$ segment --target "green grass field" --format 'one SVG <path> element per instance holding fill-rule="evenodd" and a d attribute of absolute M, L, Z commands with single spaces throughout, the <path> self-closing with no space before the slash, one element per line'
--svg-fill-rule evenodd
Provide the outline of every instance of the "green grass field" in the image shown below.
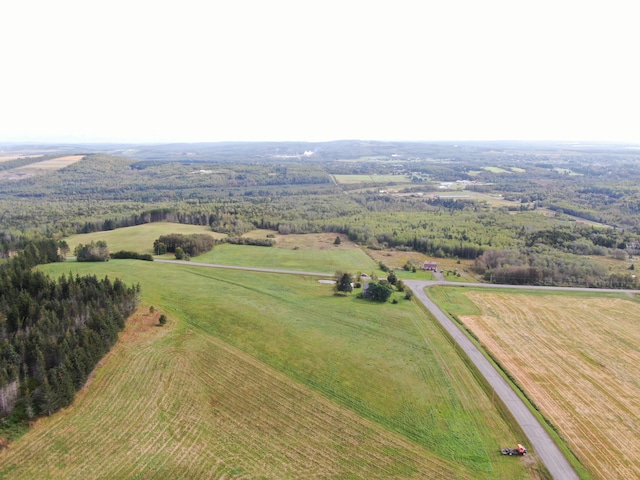
<path fill-rule="evenodd" d="M 354 274 L 358 271 L 369 274 L 379 269 L 376 263 L 362 251 L 357 249 L 343 250 L 339 249 L 327 250 L 309 250 L 303 249 L 295 250 L 272 247 L 242 246 L 226 244 L 217 246 L 211 251 L 198 257 L 193 257 L 194 261 L 217 264 L 234 265 L 293 270 L 300 270 L 325 273 L 333 273 L 337 270 L 349 271 Z"/>
<path fill-rule="evenodd" d="M 332 295 L 331 287 L 310 276 L 279 275 L 146 262 L 114 261 L 98 264 L 69 262 L 41 267 L 52 275 L 73 272 L 107 275 L 142 284 L 144 312 L 151 306 L 170 315 L 169 325 L 157 328 L 148 312 L 131 322 L 120 343 L 97 370 L 92 381 L 71 407 L 42 421 L 0 455 L 0 478 L 392 478 L 540 478 L 537 466 L 499 455 L 499 448 L 519 441 L 438 327 L 412 302 L 377 304 Z"/>
<path fill-rule="evenodd" d="M 500 167 L 490 166 L 485 166 L 487 167 L 483 167 L 483 169 L 492 173 L 512 173 L 508 170 L 504 169 Z"/>
<path fill-rule="evenodd" d="M 344 271 L 382 274 L 376 263 L 359 248 L 345 238 L 341 246 L 333 246 L 336 234 L 296 235 L 282 235 L 264 230 L 250 231 L 246 236 L 253 238 L 265 238 L 267 234 L 273 235 L 277 243 L 275 247 L 265 247 L 225 244 L 218 245 L 211 251 L 192 259 L 194 261 L 206 263 L 292 270 L 300 270 L 324 273 L 333 273 L 338 270 Z M 76 245 L 101 240 L 106 241 L 111 252 L 122 250 L 153 254 L 153 243 L 159 236 L 174 233 L 190 234 L 197 233 L 206 233 L 220 239 L 227 235 L 212 232 L 208 226 L 187 225 L 165 222 L 159 222 L 102 232 L 74 235 L 66 239 L 72 253 Z M 167 254 L 158 258 L 174 259 L 173 254 Z"/>
<path fill-rule="evenodd" d="M 216 238 L 222 238 L 227 236 L 211 231 L 210 227 L 166 222 L 154 222 L 131 227 L 120 228 L 113 230 L 74 235 L 64 239 L 70 247 L 71 254 L 73 254 L 74 248 L 80 243 L 85 245 L 97 241 L 101 240 L 106 242 L 111 252 L 122 250 L 153 254 L 153 243 L 159 236 L 173 233 L 186 234 L 208 234 Z"/>
<path fill-rule="evenodd" d="M 411 183 L 411 178 L 406 175 L 338 175 L 334 175 L 335 180 L 340 184 L 350 184 L 348 185 L 363 183 L 373 183 L 371 182 L 388 184 L 397 183 Z"/>

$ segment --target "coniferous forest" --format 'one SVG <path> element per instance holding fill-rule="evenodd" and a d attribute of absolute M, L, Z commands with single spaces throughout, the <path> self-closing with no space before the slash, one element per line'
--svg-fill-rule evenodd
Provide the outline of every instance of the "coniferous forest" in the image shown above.
<path fill-rule="evenodd" d="M 94 367 L 116 341 L 126 319 L 135 309 L 138 300 L 139 286 L 127 286 L 120 280 L 98 279 L 94 276 L 64 276 L 55 280 L 32 268 L 37 265 L 61 260 L 58 242 L 51 240 L 33 241 L 18 255 L 0 266 L 0 417 L 16 422 L 40 415 L 47 415 L 71 403 L 77 390 L 83 386 Z"/>

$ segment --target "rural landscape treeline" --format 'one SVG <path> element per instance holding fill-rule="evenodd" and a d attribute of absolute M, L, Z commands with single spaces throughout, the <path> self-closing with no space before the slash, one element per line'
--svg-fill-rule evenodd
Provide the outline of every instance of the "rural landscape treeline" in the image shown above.
<path fill-rule="evenodd" d="M 371 249 L 389 248 L 413 250 L 438 258 L 476 259 L 473 270 L 487 281 L 504 283 L 636 288 L 635 272 L 614 269 L 598 259 L 611 258 L 628 263 L 640 250 L 640 192 L 635 151 L 625 148 L 536 145 L 483 145 L 391 144 L 371 142 L 335 142 L 324 144 L 238 144 L 186 145 L 117 150 L 113 154 L 89 153 L 82 160 L 54 174 L 5 183 L 0 198 L 3 209 L 0 219 L 4 255 L 24 245 L 24 239 L 38 234 L 58 239 L 70 234 L 106 230 L 156 221 L 168 221 L 208 226 L 235 239 L 256 228 L 273 230 L 282 234 L 332 232 L 348 235 L 349 239 Z"/>
<path fill-rule="evenodd" d="M 362 416 L 433 450 L 455 472 L 457 456 L 470 472 L 479 465 L 489 479 L 493 466 L 485 447 L 478 447 L 480 432 L 468 434 L 473 418 L 462 417 L 460 404 L 452 412 L 436 411 L 418 389 L 407 405 L 396 403 L 396 391 L 388 398 L 374 399 L 377 386 L 363 387 L 381 364 L 379 383 L 384 382 L 388 360 L 408 367 L 401 382 L 413 383 L 415 354 L 432 359 L 421 367 L 420 378 L 441 378 L 442 389 L 451 378 L 424 340 L 436 336 L 412 317 L 411 289 L 405 292 L 404 280 L 432 278 L 422 262 L 447 264 L 446 279 L 505 284 L 639 289 L 635 261 L 640 252 L 640 179 L 638 150 L 629 146 L 499 142 L 450 144 L 346 141 L 319 143 L 225 143 L 217 144 L 4 146 L 0 174 L 0 438 L 18 436 L 31 421 L 69 405 L 99 361 L 113 347 L 146 288 L 110 276 L 67 274 L 51 279 L 37 266 L 57 266 L 69 256 L 80 262 L 98 262 L 121 273 L 135 264 L 148 284 L 175 282 L 154 278 L 150 266 L 167 273 L 170 264 L 138 262 L 171 255 L 180 260 L 203 259 L 212 264 L 215 252 L 229 248 L 273 253 L 284 244 L 294 252 L 300 247 L 281 238 L 330 237 L 331 252 L 341 252 L 343 242 L 362 254 L 372 272 L 336 265 L 333 301 L 350 312 L 326 319 L 318 313 L 327 308 L 322 297 L 305 290 L 308 305 L 297 303 L 292 288 L 308 288 L 294 283 L 258 287 L 259 279 L 228 280 L 202 271 L 176 281 L 170 295 L 163 291 L 151 296 L 170 309 L 168 296 L 183 296 L 173 313 L 185 316 L 189 329 L 220 346 L 225 342 L 358 412 Z M 111 251 L 105 240 L 89 235 L 70 252 L 68 236 L 160 224 L 199 226 L 198 233 L 162 232 L 140 250 Z M 357 362 L 337 347 L 344 339 L 360 347 L 359 356 L 367 358 L 356 382 L 343 378 L 340 365 Z M 383 349 L 397 335 L 398 351 L 389 358 L 370 352 L 368 341 Z M 377 302 L 347 310 L 354 288 L 359 297 Z M 389 305 L 399 317 L 377 318 L 374 309 Z M 449 438 L 437 427 L 443 414 L 454 425 Z M 231 308 L 225 305 L 224 296 L 237 294 L 251 292 Z M 296 350 L 297 343 L 318 334 L 324 340 Z M 270 311 L 263 324 L 252 297 L 264 298 L 258 311 Z M 63 167 L 37 167 L 43 162 L 54 162 L 66 158 Z M 165 311 L 158 320 L 147 312 L 147 321 L 167 322 Z M 414 260 L 393 264 L 400 253 Z M 280 332 L 263 340 L 260 330 Z M 201 283 L 217 285 L 201 295 Z M 305 319 L 293 318 L 292 312 L 303 309 Z M 443 294 L 444 302 L 463 302 Z M 335 355 L 342 359 L 334 365 L 327 359 Z M 210 311 L 207 299 L 218 294 Z M 179 340 L 174 351 L 184 353 Z"/>

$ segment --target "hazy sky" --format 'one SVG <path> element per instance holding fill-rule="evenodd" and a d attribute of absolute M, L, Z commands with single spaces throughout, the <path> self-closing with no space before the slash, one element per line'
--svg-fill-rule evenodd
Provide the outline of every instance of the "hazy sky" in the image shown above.
<path fill-rule="evenodd" d="M 1 2 L 0 13 L 0 141 L 185 141 L 374 139 L 407 140 L 543 139 L 640 141 L 640 70 L 637 1 L 509 0 L 338 1 L 328 0 L 122 1 L 18 0 Z"/>

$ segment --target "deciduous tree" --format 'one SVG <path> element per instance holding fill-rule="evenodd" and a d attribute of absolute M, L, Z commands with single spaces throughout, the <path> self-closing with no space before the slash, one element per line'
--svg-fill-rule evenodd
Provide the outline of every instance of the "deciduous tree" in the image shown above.
<path fill-rule="evenodd" d="M 384 281 L 378 282 L 370 282 L 367 289 L 363 293 L 363 297 L 369 300 L 381 302 L 386 302 L 389 298 L 393 292 L 393 288 L 388 282 Z"/>

